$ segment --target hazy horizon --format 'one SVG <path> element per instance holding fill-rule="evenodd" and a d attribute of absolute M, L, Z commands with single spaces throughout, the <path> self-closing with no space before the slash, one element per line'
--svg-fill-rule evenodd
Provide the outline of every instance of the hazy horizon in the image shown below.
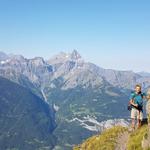
<path fill-rule="evenodd" d="M 74 48 L 81 54 L 84 59 L 104 68 L 119 70 L 132 70 L 135 72 L 145 71 L 146 72 L 150 72 L 150 58 L 149 60 L 150 52 L 150 8 L 149 10 L 150 1 L 146 0 L 142 1 L 138 0 L 128 0 L 124 1 L 116 0 L 112 1 L 112 0 L 103 1 L 99 0 L 66 0 L 60 1 L 46 0 L 42 1 L 28 0 L 24 1 L 14 0 L 15 1 L 7 0 L 4 1 L 0 0 L 0 51 L 7 53 L 20 54 L 28 58 L 31 58 L 35 56 L 40 56 L 47 59 L 60 52 L 60 51 L 71 52 Z"/>

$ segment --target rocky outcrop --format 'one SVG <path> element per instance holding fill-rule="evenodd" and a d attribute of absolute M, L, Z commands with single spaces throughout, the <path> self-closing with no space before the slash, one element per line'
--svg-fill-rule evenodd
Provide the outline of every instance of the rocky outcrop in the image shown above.
<path fill-rule="evenodd" d="M 148 100 L 146 105 L 146 109 L 148 122 L 148 132 L 144 135 L 142 143 L 142 147 L 144 150 L 148 150 L 146 149 L 150 148 L 150 88 L 147 93 L 147 100 Z"/>

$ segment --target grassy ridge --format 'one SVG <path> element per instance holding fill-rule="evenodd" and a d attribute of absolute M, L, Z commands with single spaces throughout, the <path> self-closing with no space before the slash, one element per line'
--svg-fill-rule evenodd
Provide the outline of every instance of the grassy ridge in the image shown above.
<path fill-rule="evenodd" d="M 86 140 L 83 144 L 76 146 L 75 146 L 73 150 L 78 150 L 82 149 L 83 150 L 112 150 L 114 149 L 116 144 L 116 140 L 119 134 L 125 131 L 127 131 L 127 128 L 121 127 L 119 126 L 115 126 L 117 127 L 114 127 L 105 131 L 100 135 L 97 135 L 90 138 Z"/>
<path fill-rule="evenodd" d="M 127 131 L 128 131 L 128 129 L 123 127 L 117 126 L 115 127 L 114 127 L 105 131 L 100 135 L 96 135 L 88 139 L 82 144 L 74 147 L 73 150 L 114 150 L 116 145 L 116 141 L 118 137 L 119 134 L 124 132 Z M 134 132 L 129 135 L 129 138 L 127 144 L 127 150 L 143 150 L 142 147 L 141 142 L 142 144 L 143 137 L 147 136 L 148 132 L 148 125 L 144 125 L 139 129 L 138 129 Z M 145 150 L 150 150 L 150 148 L 149 148 Z"/>
<path fill-rule="evenodd" d="M 130 135 L 127 146 L 127 150 L 142 150 L 141 144 L 143 137 L 147 134 L 148 130 L 148 127 L 149 126 L 145 125 L 143 126 L 139 129 L 138 129 L 133 133 Z"/>

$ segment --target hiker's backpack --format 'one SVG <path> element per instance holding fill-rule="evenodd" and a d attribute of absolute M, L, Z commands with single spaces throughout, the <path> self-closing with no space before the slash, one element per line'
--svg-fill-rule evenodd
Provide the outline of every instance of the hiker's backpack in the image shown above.
<path fill-rule="evenodd" d="M 130 112 L 132 108 L 132 106 L 129 101 L 128 104 L 127 108 Z"/>
<path fill-rule="evenodd" d="M 140 111 L 143 111 L 143 104 L 139 104 L 138 102 L 138 107 L 135 107 L 137 109 Z M 132 108 L 133 106 L 134 108 L 134 106 L 129 103 L 131 102 L 128 102 L 128 104 L 127 108 L 130 112 Z M 135 96 L 135 92 L 132 91 L 131 94 L 134 94 L 134 98 L 133 96 L 134 99 L 136 95 Z M 140 94 L 143 99 L 143 93 L 140 93 Z"/>

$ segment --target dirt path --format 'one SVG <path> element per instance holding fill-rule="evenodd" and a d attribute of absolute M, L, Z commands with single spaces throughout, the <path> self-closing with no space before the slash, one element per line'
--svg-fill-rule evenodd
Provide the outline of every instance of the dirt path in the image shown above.
<path fill-rule="evenodd" d="M 115 150 L 126 150 L 127 149 L 126 145 L 127 147 L 127 143 L 129 136 L 129 135 L 128 131 L 125 132 L 119 135 L 119 137 L 118 137 Z"/>

